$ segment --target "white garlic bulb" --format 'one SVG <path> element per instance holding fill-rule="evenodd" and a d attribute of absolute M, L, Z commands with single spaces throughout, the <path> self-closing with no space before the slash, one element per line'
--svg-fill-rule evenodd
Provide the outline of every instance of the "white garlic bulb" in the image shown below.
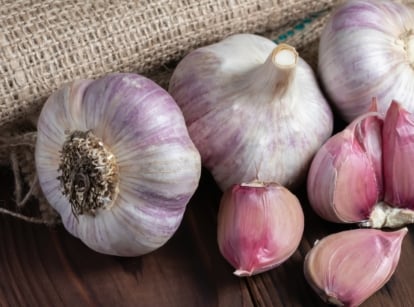
<path fill-rule="evenodd" d="M 237 34 L 229 37 L 218 43 L 197 49 L 186 56 L 178 65 L 171 78 L 169 91 L 182 109 L 191 138 L 200 152 L 204 166 L 209 169 L 218 184 L 223 191 L 233 185 L 257 179 L 266 182 L 277 182 L 282 185 L 291 188 L 297 185 L 304 177 L 314 154 L 324 141 L 331 135 L 333 127 L 332 113 L 318 86 L 314 73 L 308 64 L 300 58 L 293 47 L 284 44 L 278 45 L 266 38 L 250 34 Z"/>
<path fill-rule="evenodd" d="M 187 203 L 197 188 L 201 171 L 201 165 L 199 153 L 189 137 L 181 111 L 168 93 L 149 79 L 135 74 L 113 74 L 97 80 L 81 80 L 66 85 L 53 94 L 44 105 L 38 123 L 38 134 L 35 157 L 37 173 L 41 187 L 48 201 L 60 214 L 65 228 L 91 248 L 102 253 L 123 256 L 135 256 L 150 252 L 164 244 L 175 232 L 181 222 Z"/>
<path fill-rule="evenodd" d="M 378 109 L 381 114 L 385 114 L 392 100 L 396 100 L 402 103 L 402 106 L 410 112 L 414 112 L 414 72 L 413 68 L 414 58 L 414 10 L 411 6 L 400 1 L 382 0 L 348 0 L 343 2 L 331 14 L 324 28 L 320 38 L 318 68 L 320 77 L 327 94 L 341 116 L 349 122 L 368 111 L 372 97 L 378 97 Z"/>

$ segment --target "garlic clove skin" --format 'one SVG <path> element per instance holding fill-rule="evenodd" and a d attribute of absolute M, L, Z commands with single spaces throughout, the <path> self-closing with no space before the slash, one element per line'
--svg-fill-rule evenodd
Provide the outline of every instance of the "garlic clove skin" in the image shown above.
<path fill-rule="evenodd" d="M 373 208 L 383 195 L 382 168 L 381 139 L 383 121 L 377 112 L 370 112 L 358 118 L 345 129 L 332 137 L 321 147 L 314 157 L 309 171 L 307 183 L 307 192 L 310 204 L 316 213 L 328 221 L 346 223 L 360 222 L 368 219 Z"/>
<path fill-rule="evenodd" d="M 228 262 L 236 269 L 234 274 L 238 276 L 249 276 L 269 270 L 279 265 L 288 259 L 296 250 L 302 237 L 304 228 L 304 215 L 298 199 L 287 188 L 275 183 L 266 183 L 254 181 L 249 183 L 236 185 L 224 192 L 221 201 L 218 216 L 218 244 L 221 253 Z"/>
<path fill-rule="evenodd" d="M 201 155 L 203 164 L 211 173 L 222 191 L 241 182 L 248 182 L 254 177 L 266 182 L 277 182 L 289 188 L 299 185 L 305 177 L 312 157 L 326 139 L 331 135 L 333 127 L 333 119 L 331 110 L 319 87 L 311 67 L 299 57 L 293 47 L 282 44 L 278 45 L 266 38 L 250 34 L 238 34 L 229 37 L 215 44 L 197 49 L 186 56 L 178 65 L 171 78 L 169 91 L 182 109 L 190 135 Z"/>
<path fill-rule="evenodd" d="M 133 74 L 113 74 L 97 80 L 81 80 L 66 85 L 51 95 L 44 106 L 38 121 L 38 133 L 35 156 L 36 168 L 41 187 L 48 201 L 59 213 L 65 228 L 91 248 L 102 253 L 121 256 L 137 256 L 153 251 L 166 243 L 180 225 L 187 203 L 197 188 L 201 172 L 201 162 L 200 155 L 189 137 L 181 111 L 168 93 L 149 79 Z"/>
<path fill-rule="evenodd" d="M 340 306 L 358 306 L 388 282 L 397 267 L 400 256 L 402 242 L 408 231 L 406 227 L 397 231 L 389 232 L 373 229 L 354 229 L 330 235 L 316 242 L 314 246 L 306 255 L 304 265 L 304 273 L 308 282 L 324 301 Z"/>
<path fill-rule="evenodd" d="M 409 209 L 414 209 L 414 192 L 413 185 L 411 180 L 414 175 L 414 165 L 412 162 L 414 155 L 414 115 L 405 110 L 399 103 L 393 100 L 387 112 L 384 123 L 383 138 L 383 145 L 384 165 L 385 195 L 385 201 L 389 203 L 393 206 Z"/>
<path fill-rule="evenodd" d="M 359 223 L 361 227 L 381 228 L 385 227 L 396 228 L 409 224 L 414 223 L 414 196 L 410 188 L 408 179 L 410 172 L 410 159 L 409 132 L 414 123 L 408 118 L 412 116 L 400 107 L 396 101 L 392 103 L 384 119 L 376 110 L 374 101 L 373 110 L 359 117 L 352 122 L 342 131 L 330 138 L 321 148 L 314 157 L 308 174 L 307 189 L 309 203 L 317 214 L 329 221 L 341 223 Z"/>

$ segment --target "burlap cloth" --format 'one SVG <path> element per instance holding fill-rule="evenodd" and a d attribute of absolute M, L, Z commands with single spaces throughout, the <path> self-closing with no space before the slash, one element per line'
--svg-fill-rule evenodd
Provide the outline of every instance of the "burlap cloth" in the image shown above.
<path fill-rule="evenodd" d="M 0 164 L 12 168 L 15 180 L 15 203 L 0 209 L 0 211 L 34 222 L 53 224 L 58 221 L 58 217 L 45 200 L 38 185 L 34 165 L 35 126 L 37 115 L 47 97 L 65 82 L 81 78 L 96 78 L 111 72 L 135 72 L 148 76 L 165 88 L 176 63 L 192 49 L 215 42 L 233 33 L 254 33 L 263 35 L 279 42 L 286 42 L 296 47 L 302 57 L 315 67 L 319 33 L 332 7 L 339 1 L 327 0 L 285 0 L 204 0 L 198 1 L 182 0 L 104 1 L 47 0 L 43 1 L 15 0 L 5 0 L 0 7 Z M 26 212 L 27 203 L 31 208 Z"/>

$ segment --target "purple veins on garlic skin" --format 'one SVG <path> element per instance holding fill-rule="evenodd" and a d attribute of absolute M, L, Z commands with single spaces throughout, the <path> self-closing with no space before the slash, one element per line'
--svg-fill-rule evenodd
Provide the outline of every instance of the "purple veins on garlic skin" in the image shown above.
<path fill-rule="evenodd" d="M 88 246 L 98 252 L 122 256 L 138 256 L 152 251 L 163 245 L 173 235 L 180 224 L 187 204 L 198 186 L 201 170 L 200 156 L 189 136 L 181 111 L 171 96 L 151 80 L 137 74 L 112 74 L 97 80 L 79 80 L 65 85 L 52 94 L 45 104 L 39 117 L 35 159 L 37 172 L 41 188 L 51 206 L 60 214 L 64 227 Z"/>
<path fill-rule="evenodd" d="M 187 55 L 178 65 L 171 78 L 169 91 L 182 110 L 192 139 L 200 152 L 203 164 L 212 174 L 219 187 L 224 191 L 232 185 L 251 181 L 254 177 L 264 182 L 277 182 L 289 188 L 295 187 L 304 179 L 311 160 L 316 151 L 331 134 L 333 127 L 333 119 L 331 110 L 320 90 L 311 67 L 299 56 L 294 48 L 285 44 L 277 45 L 269 39 L 251 34 L 236 34 L 217 43 L 197 49 Z"/>
<path fill-rule="evenodd" d="M 378 110 L 381 114 L 385 114 L 392 100 L 397 100 L 410 112 L 414 112 L 414 10 L 409 4 L 398 1 L 384 0 L 348 0 L 342 2 L 331 14 L 321 34 L 318 56 L 318 70 L 322 85 L 331 101 L 340 114 L 346 121 L 350 122 L 369 110 L 371 98 L 375 96 L 379 101 Z"/>

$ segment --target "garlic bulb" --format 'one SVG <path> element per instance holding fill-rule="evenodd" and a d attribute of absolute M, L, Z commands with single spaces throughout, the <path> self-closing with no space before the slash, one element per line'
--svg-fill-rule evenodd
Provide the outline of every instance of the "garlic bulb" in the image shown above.
<path fill-rule="evenodd" d="M 238 276 L 248 276 L 269 270 L 279 265 L 288 259 L 296 250 L 301 240 L 304 228 L 304 215 L 298 199 L 286 188 L 275 183 L 265 183 L 257 181 L 235 185 L 224 192 L 220 205 L 218 216 L 218 243 L 220 251 L 226 260 L 236 269 L 234 274 Z"/>
<path fill-rule="evenodd" d="M 197 49 L 185 57 L 178 65 L 171 78 L 169 91 L 182 109 L 191 137 L 201 154 L 203 164 L 212 174 L 222 191 L 235 184 L 252 181 L 254 177 L 266 182 L 277 182 L 288 187 L 296 186 L 304 177 L 314 154 L 324 141 L 331 135 L 333 126 L 332 113 L 318 86 L 313 71 L 298 55 L 293 47 L 283 44 L 277 46 L 270 40 L 253 34 L 237 34 L 229 37 L 218 43 Z"/>
<path fill-rule="evenodd" d="M 344 223 L 360 223 L 361 226 L 377 228 L 386 227 L 398 227 L 414 222 L 414 196 L 411 190 L 410 153 L 407 149 L 411 146 L 406 146 L 410 141 L 409 133 L 402 134 L 402 132 L 413 129 L 413 124 L 409 125 L 404 124 L 408 119 L 407 112 L 402 111 L 400 105 L 393 101 L 385 117 L 374 110 L 358 117 L 343 130 L 330 138 L 319 150 L 312 161 L 308 176 L 307 189 L 309 202 L 316 213 L 328 221 Z"/>
<path fill-rule="evenodd" d="M 135 256 L 150 252 L 164 244 L 174 233 L 181 222 L 186 205 L 197 188 L 201 171 L 200 155 L 189 137 L 181 111 L 168 93 L 149 79 L 133 74 L 113 74 L 98 80 L 81 80 L 65 85 L 51 96 L 44 105 L 38 123 L 38 134 L 35 156 L 37 172 L 41 187 L 48 201 L 60 214 L 65 228 L 91 248 L 99 252 L 123 256 Z"/>
<path fill-rule="evenodd" d="M 343 118 L 349 122 L 369 109 L 371 97 L 376 96 L 379 101 L 379 113 L 384 114 L 393 99 L 402 102 L 404 107 L 410 112 L 414 112 L 414 10 L 410 7 L 398 2 L 387 0 L 347 0 L 332 13 L 320 37 L 318 68 L 322 83 L 333 103 Z"/>
<path fill-rule="evenodd" d="M 388 282 L 397 267 L 399 261 L 403 239 L 408 232 L 407 227 L 393 232 L 388 232 L 372 229 L 354 229 L 330 235 L 317 242 L 305 257 L 304 272 L 307 280 L 312 287 L 325 302 L 341 306 L 358 306 Z"/>

